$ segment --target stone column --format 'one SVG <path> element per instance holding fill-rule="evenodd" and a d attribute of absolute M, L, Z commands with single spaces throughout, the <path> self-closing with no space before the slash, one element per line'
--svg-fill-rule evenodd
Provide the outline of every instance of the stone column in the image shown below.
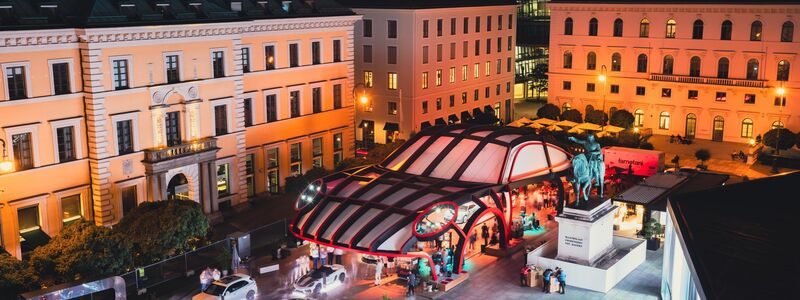
<path fill-rule="evenodd" d="M 199 178 L 200 202 L 202 207 L 205 214 L 209 214 L 211 211 L 211 193 L 209 184 L 210 180 L 209 178 L 210 176 L 207 162 L 202 162 L 198 164 L 199 174 Z"/>
<path fill-rule="evenodd" d="M 147 193 L 146 197 L 146 201 L 151 202 L 158 201 L 160 196 L 158 178 L 158 174 L 148 174 L 146 178 L 146 189 Z"/>
<path fill-rule="evenodd" d="M 219 211 L 218 202 L 218 195 L 216 179 L 217 166 L 215 161 L 211 161 L 207 163 L 208 169 L 209 179 L 207 182 L 209 188 L 210 202 L 210 209 L 212 213 Z"/>
<path fill-rule="evenodd" d="M 166 180 L 166 172 L 161 172 L 163 173 L 158 174 L 159 188 L 160 196 L 160 200 L 167 200 L 167 187 L 168 183 Z"/>

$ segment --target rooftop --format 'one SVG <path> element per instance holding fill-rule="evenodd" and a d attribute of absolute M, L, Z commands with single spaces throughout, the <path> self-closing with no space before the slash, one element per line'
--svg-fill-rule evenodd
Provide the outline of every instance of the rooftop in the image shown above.
<path fill-rule="evenodd" d="M 424 9 L 439 8 L 462 7 L 488 6 L 509 5 L 517 5 L 516 0 L 430 0 L 339 0 L 339 2 L 348 7 L 355 8 L 399 9 Z"/>
<path fill-rule="evenodd" d="M 797 215 L 800 210 L 800 202 L 796 198 L 796 187 L 800 179 L 800 171 L 788 174 L 776 176 L 694 192 L 670 198 L 669 204 L 679 236 L 690 256 L 690 265 L 700 282 L 706 299 L 782 298 L 795 293 L 796 283 L 800 281 L 800 259 L 796 245 L 797 229 Z"/>
<path fill-rule="evenodd" d="M 612 200 L 645 205 L 652 210 L 661 211 L 666 211 L 667 198 L 673 196 L 704 189 L 720 186 L 729 180 L 730 175 L 716 173 L 696 171 L 688 172 L 686 171 L 676 172 L 671 172 L 657 173 L 647 178 L 638 184 L 615 196 Z"/>
<path fill-rule="evenodd" d="M 729 4 L 787 4 L 800 4 L 800 1 L 796 0 L 551 0 L 551 3 L 557 4 L 560 3 L 583 3 L 606 4 Z"/>

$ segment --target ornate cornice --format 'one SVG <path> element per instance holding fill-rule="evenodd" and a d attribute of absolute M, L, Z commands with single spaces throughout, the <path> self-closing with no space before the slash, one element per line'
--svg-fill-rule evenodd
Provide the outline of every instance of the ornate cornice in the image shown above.
<path fill-rule="evenodd" d="M 608 4 L 604 5 L 590 4 L 567 3 L 559 4 L 548 4 L 549 10 L 554 11 L 576 12 L 579 11 L 602 12 L 640 12 L 645 13 L 649 12 L 678 13 L 734 13 L 751 14 L 755 13 L 764 14 L 796 14 L 800 13 L 800 6 L 787 7 L 786 5 L 776 5 L 772 7 L 768 4 L 760 4 L 756 6 L 732 6 L 729 4 L 711 4 L 700 6 L 684 6 L 668 5 L 660 6 L 652 4 L 647 4 L 637 5 L 628 3 L 622 4 Z"/>
<path fill-rule="evenodd" d="M 5 47 L 39 46 L 47 45 L 64 44 L 76 43 L 78 41 L 78 37 L 74 30 L 69 31 L 48 31 L 36 32 L 36 31 L 25 33 L 16 32 L 0 33 L 0 48 Z"/>

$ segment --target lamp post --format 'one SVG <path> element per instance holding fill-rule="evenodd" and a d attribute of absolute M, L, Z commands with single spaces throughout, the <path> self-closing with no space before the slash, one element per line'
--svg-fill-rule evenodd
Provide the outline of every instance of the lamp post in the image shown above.
<path fill-rule="evenodd" d="M 14 166 L 13 161 L 9 160 L 7 155 L 6 144 L 5 140 L 1 139 L 0 140 L 0 147 L 2 147 L 2 158 L 0 158 L 0 174 L 10 172 L 14 170 Z"/>
<path fill-rule="evenodd" d="M 366 95 L 366 85 L 363 83 L 356 83 L 352 91 L 353 104 L 354 114 L 354 157 L 358 157 L 357 136 L 357 131 L 360 127 L 357 122 L 358 110 L 357 103 L 361 103 L 362 106 L 366 106 L 370 100 Z M 356 90 L 359 86 L 362 87 L 362 92 L 360 97 L 356 97 Z"/>
<path fill-rule="evenodd" d="M 780 153 L 779 143 L 780 139 L 781 130 L 784 126 L 779 126 L 781 127 L 776 128 L 775 155 L 773 159 L 773 165 L 772 172 L 776 174 L 779 170 L 778 165 L 778 157 Z M 781 81 L 781 86 L 776 89 L 776 93 L 778 96 L 779 105 L 778 124 L 781 125 L 781 117 L 782 109 L 785 104 L 785 92 L 784 83 L 785 82 Z"/>
<path fill-rule="evenodd" d="M 602 97 L 602 113 L 606 114 L 605 113 L 606 91 L 607 73 L 607 69 L 606 65 L 602 65 L 600 74 L 598 76 L 598 81 L 599 81 L 603 84 Z M 605 116 L 601 115 L 601 133 L 604 129 L 605 123 L 604 117 Z"/>

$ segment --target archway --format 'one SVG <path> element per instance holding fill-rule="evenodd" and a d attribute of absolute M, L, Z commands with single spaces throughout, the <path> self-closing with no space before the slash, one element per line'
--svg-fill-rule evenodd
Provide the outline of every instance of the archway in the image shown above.
<path fill-rule="evenodd" d="M 694 138 L 696 133 L 696 115 L 692 113 L 691 113 L 686 116 L 685 136 L 687 138 Z"/>
<path fill-rule="evenodd" d="M 189 183 L 185 175 L 181 173 L 178 173 L 171 178 L 167 186 L 167 200 L 191 200 L 189 192 Z"/>
<path fill-rule="evenodd" d="M 713 131 L 712 140 L 715 141 L 722 141 L 723 139 L 724 127 L 724 121 L 723 117 L 719 116 L 714 117 L 713 127 Z"/>

